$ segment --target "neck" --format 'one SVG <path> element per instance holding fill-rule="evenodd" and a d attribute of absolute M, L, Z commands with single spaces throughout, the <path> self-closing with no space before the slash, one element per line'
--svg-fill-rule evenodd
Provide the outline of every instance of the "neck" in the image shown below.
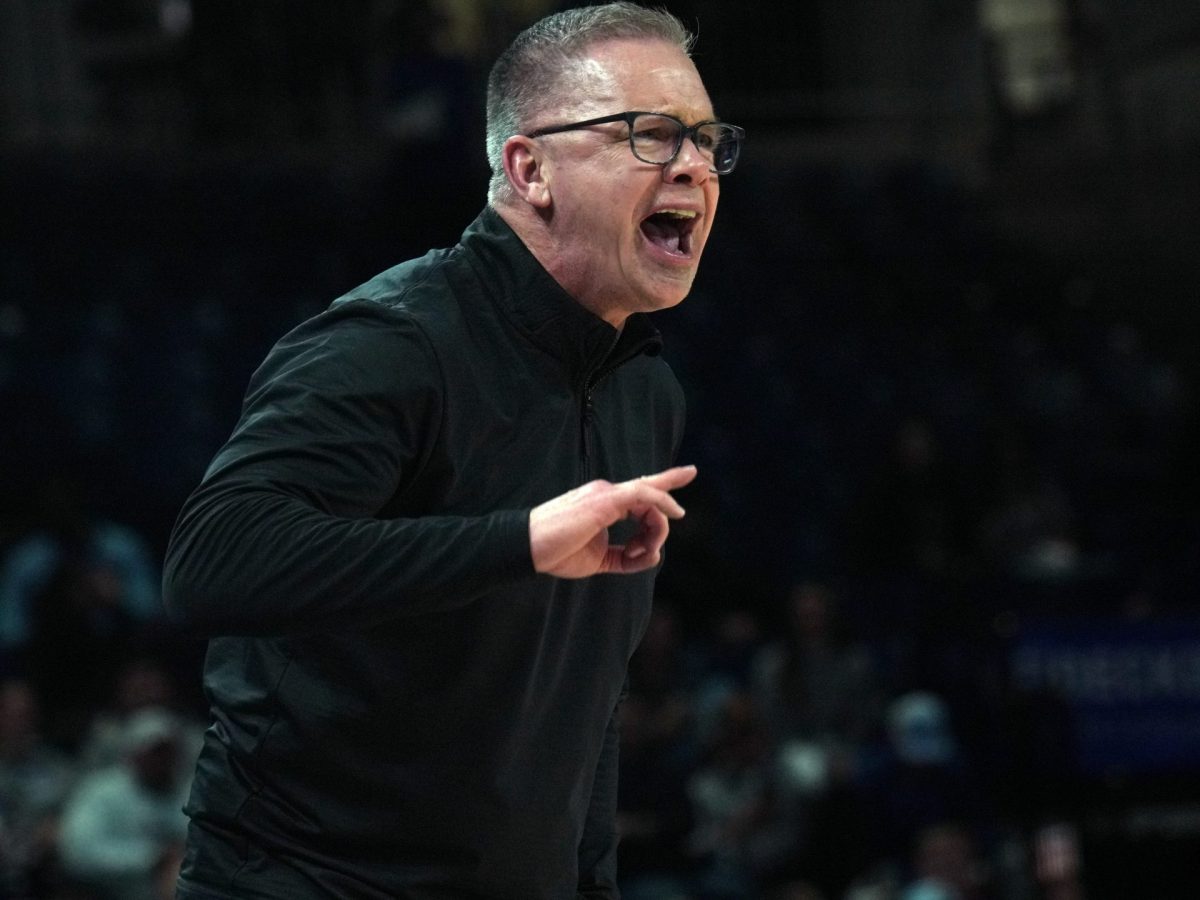
<path fill-rule="evenodd" d="M 604 302 L 602 296 L 595 292 L 572 261 L 570 252 L 559 244 L 549 226 L 549 219 L 530 206 L 519 201 L 495 203 L 493 208 L 512 229 L 539 263 L 577 303 L 621 332 L 628 314 L 617 304 Z"/>

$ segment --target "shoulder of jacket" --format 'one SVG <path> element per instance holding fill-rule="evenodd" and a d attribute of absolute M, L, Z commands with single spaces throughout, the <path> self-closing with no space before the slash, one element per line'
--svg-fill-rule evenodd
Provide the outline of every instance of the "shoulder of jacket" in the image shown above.
<path fill-rule="evenodd" d="M 402 317 L 424 317 L 444 307 L 446 299 L 455 293 L 454 272 L 466 265 L 461 258 L 460 247 L 433 250 L 420 257 L 403 262 L 384 271 L 335 300 L 329 309 L 334 310 L 347 304 L 366 303 L 384 315 L 393 314 Z"/>

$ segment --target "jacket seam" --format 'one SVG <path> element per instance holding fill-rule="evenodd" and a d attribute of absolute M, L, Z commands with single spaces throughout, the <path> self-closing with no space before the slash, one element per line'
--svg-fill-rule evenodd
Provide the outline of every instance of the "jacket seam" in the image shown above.
<path fill-rule="evenodd" d="M 272 704 L 275 708 L 268 724 L 249 755 L 251 759 L 257 761 L 270 738 L 272 732 L 278 723 L 281 715 L 278 700 L 281 686 L 293 662 L 293 658 L 288 653 L 285 663 L 268 695 Z M 261 779 L 256 778 L 254 785 L 238 806 L 233 818 L 235 822 L 241 820 L 246 806 L 250 801 L 259 797 L 264 789 Z M 248 862 L 248 852 L 242 864 L 231 876 L 230 884 L 231 888 L 237 875 Z"/>
<path fill-rule="evenodd" d="M 395 316 L 411 326 L 420 337 L 437 369 L 439 386 L 438 399 L 438 417 L 434 433 L 419 458 L 410 478 L 406 479 L 409 486 L 418 483 L 427 468 L 436 448 L 443 439 L 446 413 L 447 381 L 444 365 L 435 343 L 418 317 L 409 311 L 397 308 L 396 304 L 402 303 L 407 295 L 431 279 L 428 273 L 424 278 L 414 284 L 407 286 L 387 301 L 366 297 L 352 297 L 342 302 L 370 304 L 386 311 L 389 316 Z M 409 487 L 400 487 L 392 500 L 402 497 Z"/>

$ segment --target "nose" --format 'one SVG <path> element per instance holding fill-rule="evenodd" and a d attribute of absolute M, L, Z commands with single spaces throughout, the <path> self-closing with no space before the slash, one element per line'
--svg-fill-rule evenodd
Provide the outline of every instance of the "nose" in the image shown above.
<path fill-rule="evenodd" d="M 699 185 L 705 183 L 711 175 L 710 162 L 694 143 L 694 138 L 689 135 L 684 140 L 675 158 L 663 168 L 663 179 L 670 183 L 685 183 Z"/>

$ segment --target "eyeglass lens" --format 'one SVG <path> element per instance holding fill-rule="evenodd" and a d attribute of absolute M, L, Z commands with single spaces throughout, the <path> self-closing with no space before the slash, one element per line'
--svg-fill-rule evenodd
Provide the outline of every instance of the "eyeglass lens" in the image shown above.
<path fill-rule="evenodd" d="M 634 118 L 631 130 L 631 144 L 635 155 L 645 163 L 664 164 L 673 159 L 682 143 L 682 132 L 688 130 L 675 119 L 664 115 L 644 114 Z M 707 123 L 691 130 L 693 141 L 700 152 L 709 162 L 713 170 L 720 174 L 726 174 L 732 170 L 737 160 L 739 149 L 738 132 L 731 126 L 720 123 Z"/>

